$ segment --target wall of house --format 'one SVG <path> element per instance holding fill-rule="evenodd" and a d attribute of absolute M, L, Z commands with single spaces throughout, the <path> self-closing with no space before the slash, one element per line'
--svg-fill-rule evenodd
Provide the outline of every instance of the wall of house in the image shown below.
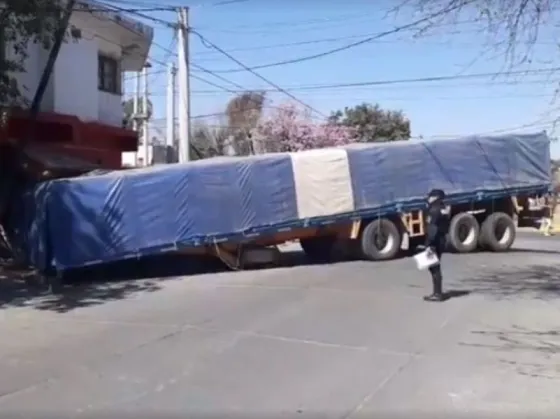
<path fill-rule="evenodd" d="M 96 30 L 89 21 L 87 26 L 77 19 L 71 23 L 82 30 L 82 38 L 76 41 L 70 41 L 62 45 L 54 70 L 42 101 L 41 111 L 74 115 L 85 121 L 97 121 L 114 126 L 122 126 L 122 95 L 98 91 L 98 52 L 120 60 L 123 52 L 119 41 L 119 32 L 112 33 L 111 29 L 106 25 Z M 48 58 L 48 51 L 36 44 L 30 44 L 27 49 L 28 57 L 25 63 L 26 71 L 15 75 L 21 91 L 30 103 L 35 93 Z M 7 45 L 6 54 L 8 59 L 14 57 L 13 50 Z"/>
<path fill-rule="evenodd" d="M 58 113 L 75 115 L 85 121 L 98 121 L 98 78 L 97 63 L 98 47 L 96 38 L 85 37 L 77 41 L 67 42 L 62 46 L 55 65 L 55 69 L 52 76 L 54 87 L 53 111 Z"/>
<path fill-rule="evenodd" d="M 102 91 L 98 91 L 98 119 L 110 125 L 117 126 L 122 126 L 123 116 L 122 97 L 122 93 L 115 94 Z M 98 44 L 98 51 L 105 55 L 118 60 L 121 60 L 122 56 L 122 47 L 114 42 L 110 42 L 106 39 L 97 38 Z M 97 68 L 97 54 L 96 56 L 96 70 Z M 122 74 L 121 76 L 121 89 L 122 87 Z"/>

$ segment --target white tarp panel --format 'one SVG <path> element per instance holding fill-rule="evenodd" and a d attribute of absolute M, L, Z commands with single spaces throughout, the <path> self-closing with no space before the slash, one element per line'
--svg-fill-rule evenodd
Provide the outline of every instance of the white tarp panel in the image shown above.
<path fill-rule="evenodd" d="M 331 148 L 314 150 L 298 153 L 291 153 L 297 202 L 298 214 L 302 219 L 354 211 L 354 203 L 351 179 L 347 153 L 344 149 Z"/>

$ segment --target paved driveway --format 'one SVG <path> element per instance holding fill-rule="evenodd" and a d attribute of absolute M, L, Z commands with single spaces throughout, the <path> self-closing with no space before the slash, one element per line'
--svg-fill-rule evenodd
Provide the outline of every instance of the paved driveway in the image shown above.
<path fill-rule="evenodd" d="M 438 414 L 460 412 L 560 414 L 560 302 L 560 240 L 522 234 L 514 251 L 504 254 L 445 255 L 446 288 L 471 291 L 468 295 L 439 304 L 423 302 L 420 297 L 428 291 L 428 275 L 417 273 L 409 259 L 382 263 L 351 262 L 320 266 L 300 266 L 259 271 L 210 274 L 182 278 L 105 283 L 79 288 L 61 297 L 22 296 L 5 302 L 0 313 L 0 412 L 58 418 L 154 414 L 179 417 L 284 416 L 338 418 L 359 418 L 382 413 Z"/>

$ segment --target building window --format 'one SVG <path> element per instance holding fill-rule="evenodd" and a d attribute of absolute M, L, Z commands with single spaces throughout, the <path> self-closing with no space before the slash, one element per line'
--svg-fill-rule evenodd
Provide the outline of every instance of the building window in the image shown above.
<path fill-rule="evenodd" d="M 110 93 L 117 94 L 121 94 L 121 81 L 119 61 L 113 58 L 100 55 L 98 62 L 98 86 L 99 90 Z"/>

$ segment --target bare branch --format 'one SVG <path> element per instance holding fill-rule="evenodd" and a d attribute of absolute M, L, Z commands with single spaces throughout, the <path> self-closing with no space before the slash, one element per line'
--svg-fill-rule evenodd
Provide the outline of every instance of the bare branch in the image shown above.
<path fill-rule="evenodd" d="M 444 26 L 452 27 L 462 23 L 481 24 L 487 37 L 487 45 L 496 51 L 497 55 L 503 54 L 506 69 L 525 64 L 531 64 L 535 45 L 538 40 L 542 27 L 553 17 L 554 5 L 560 2 L 552 0 L 404 0 L 394 9 L 395 13 L 407 9 L 423 16 L 436 16 L 417 26 L 415 36 L 420 37 L 431 33 Z"/>

